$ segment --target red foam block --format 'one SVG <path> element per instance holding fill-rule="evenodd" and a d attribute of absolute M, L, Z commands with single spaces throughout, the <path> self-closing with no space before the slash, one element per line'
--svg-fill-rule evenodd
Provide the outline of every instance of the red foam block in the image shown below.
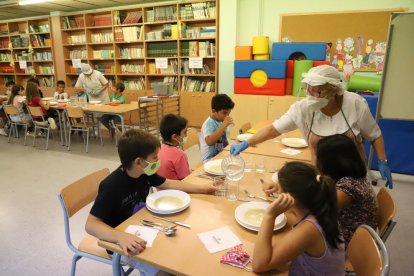
<path fill-rule="evenodd" d="M 286 77 L 289 78 L 293 78 L 294 74 L 294 60 L 287 60 L 287 68 Z"/>
<path fill-rule="evenodd" d="M 313 61 L 312 67 L 314 67 L 322 65 L 330 65 L 330 62 L 328 61 L 315 61 L 317 60 Z"/>
<path fill-rule="evenodd" d="M 286 85 L 286 79 L 268 79 L 265 85 L 261 87 L 255 87 L 251 82 L 249 78 L 234 78 L 234 94 L 260 95 L 264 95 L 281 96 L 285 95 Z"/>
<path fill-rule="evenodd" d="M 292 95 L 293 85 L 293 78 L 287 78 L 286 81 L 286 95 Z"/>

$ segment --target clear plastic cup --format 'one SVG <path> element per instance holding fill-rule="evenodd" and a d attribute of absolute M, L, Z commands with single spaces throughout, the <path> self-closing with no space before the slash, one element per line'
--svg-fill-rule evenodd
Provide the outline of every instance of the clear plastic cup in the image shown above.
<path fill-rule="evenodd" d="M 259 159 L 256 161 L 255 168 L 256 172 L 259 173 L 265 173 L 266 170 L 265 169 L 266 165 L 265 167 L 265 161 L 263 159 Z"/>
<path fill-rule="evenodd" d="M 227 181 L 225 177 L 223 176 L 217 176 L 213 178 L 213 185 L 219 189 L 216 191 L 215 192 L 215 196 L 224 197 L 226 197 L 227 185 Z"/>
<path fill-rule="evenodd" d="M 227 200 L 231 201 L 235 201 L 238 200 L 239 192 L 239 183 L 238 181 L 234 181 L 230 180 L 227 179 L 227 194 L 226 196 Z"/>

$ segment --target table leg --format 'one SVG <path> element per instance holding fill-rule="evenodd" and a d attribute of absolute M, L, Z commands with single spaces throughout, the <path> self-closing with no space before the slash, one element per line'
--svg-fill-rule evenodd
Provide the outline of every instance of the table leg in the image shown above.
<path fill-rule="evenodd" d="M 112 266 L 113 276 L 121 276 L 121 266 L 120 262 L 121 256 L 120 254 L 114 252 L 112 256 Z"/>

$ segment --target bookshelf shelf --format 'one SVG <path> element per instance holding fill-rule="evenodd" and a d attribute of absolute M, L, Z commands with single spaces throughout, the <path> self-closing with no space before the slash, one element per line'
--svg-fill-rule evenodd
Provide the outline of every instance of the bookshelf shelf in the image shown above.
<path fill-rule="evenodd" d="M 54 61 L 52 60 L 34 60 L 31 62 L 36 63 L 50 63 Z"/>
<path fill-rule="evenodd" d="M 161 39 L 159 40 L 147 40 L 144 42 L 150 43 L 165 42 L 170 42 L 174 41 L 175 42 L 179 39 Z"/>
<path fill-rule="evenodd" d="M 143 23 L 136 23 L 132 24 L 126 24 L 114 25 L 114 27 L 122 27 L 137 26 L 143 26 Z"/>
<path fill-rule="evenodd" d="M 179 74 L 182 76 L 195 77 L 199 76 L 200 77 L 215 77 L 215 75 L 213 74 Z"/>
<path fill-rule="evenodd" d="M 175 23 L 179 20 L 170 20 L 166 21 L 162 21 L 150 22 L 145 22 L 144 25 L 150 25 L 148 26 L 155 25 L 159 25 L 170 24 Z"/>
<path fill-rule="evenodd" d="M 211 40 L 216 40 L 216 37 L 207 37 L 203 38 L 181 38 L 178 40 L 183 41 L 196 41 Z"/>
<path fill-rule="evenodd" d="M 101 43 L 88 43 L 86 44 L 92 46 L 107 45 L 111 45 L 115 42 L 103 42 Z"/>
<path fill-rule="evenodd" d="M 36 47 L 32 47 L 32 49 L 49 49 L 53 47 L 51 46 L 40 46 Z"/>
<path fill-rule="evenodd" d="M 145 42 L 142 40 L 138 40 L 136 41 L 117 41 L 113 43 L 118 44 L 134 44 L 141 43 L 141 44 Z"/>
<path fill-rule="evenodd" d="M 194 23 L 212 22 L 214 23 L 216 20 L 216 18 L 204 18 L 202 19 L 180 19 L 179 21 L 183 22 Z"/>
<path fill-rule="evenodd" d="M 108 29 L 112 29 L 113 27 L 112 25 L 108 25 L 106 26 L 92 26 L 86 27 L 86 29 L 93 30 Z"/>
<path fill-rule="evenodd" d="M 70 29 L 62 29 L 63 32 L 70 32 L 83 31 L 86 29 L 84 28 L 72 28 Z"/>

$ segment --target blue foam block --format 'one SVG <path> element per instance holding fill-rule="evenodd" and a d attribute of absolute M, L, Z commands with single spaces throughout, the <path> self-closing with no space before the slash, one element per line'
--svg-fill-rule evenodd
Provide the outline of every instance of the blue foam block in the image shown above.
<path fill-rule="evenodd" d="M 294 43 L 283 43 L 277 42 L 272 44 L 272 60 L 284 59 L 288 59 L 291 54 L 295 52 L 300 52 L 305 54 L 307 60 L 325 60 L 326 54 L 326 42 L 308 42 L 298 43 L 292 42 Z"/>
<path fill-rule="evenodd" d="M 240 78 L 250 78 L 253 71 L 258 70 L 262 70 L 266 72 L 268 78 L 281 79 L 286 77 L 286 60 L 235 60 L 234 71 L 235 77 Z"/>

